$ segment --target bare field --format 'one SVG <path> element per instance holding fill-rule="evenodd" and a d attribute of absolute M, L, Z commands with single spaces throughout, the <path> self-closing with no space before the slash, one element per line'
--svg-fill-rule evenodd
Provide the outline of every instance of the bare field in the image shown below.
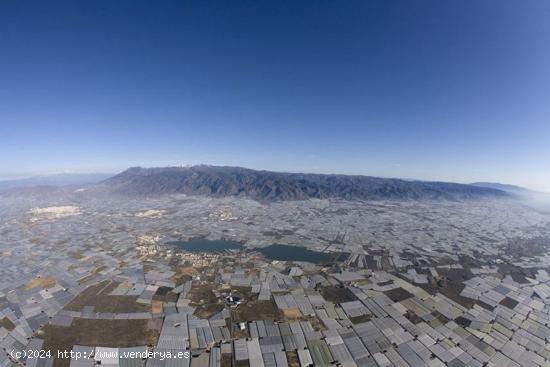
<path fill-rule="evenodd" d="M 87 306 L 94 306 L 94 312 L 107 313 L 126 313 L 151 312 L 151 306 L 137 303 L 137 296 L 116 296 L 108 295 L 119 285 L 115 282 L 109 281 L 104 281 L 87 288 L 68 304 L 65 306 L 65 310 L 74 311 L 80 311 Z"/>
<path fill-rule="evenodd" d="M 39 336 L 45 339 L 43 349 L 52 351 L 52 356 L 57 356 L 57 351 L 70 351 L 74 345 L 117 347 L 127 347 L 149 345 L 154 345 L 158 337 L 160 329 L 160 325 L 155 325 L 154 321 L 148 320 L 97 320 L 75 319 L 70 327 L 51 326 L 51 325 L 46 326 L 39 332 Z M 56 359 L 54 363 L 54 367 L 64 367 L 69 366 L 69 360 L 65 359 Z"/>

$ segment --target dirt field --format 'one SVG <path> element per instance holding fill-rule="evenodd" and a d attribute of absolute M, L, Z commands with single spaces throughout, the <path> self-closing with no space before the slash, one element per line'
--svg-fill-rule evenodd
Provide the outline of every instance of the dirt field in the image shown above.
<path fill-rule="evenodd" d="M 47 289 L 54 287 L 57 283 L 56 279 L 52 277 L 46 277 L 42 278 L 35 278 L 28 282 L 25 286 L 27 290 L 40 287 L 40 288 Z"/>
<path fill-rule="evenodd" d="M 289 367 L 300 367 L 300 364 L 297 352 L 293 351 L 286 353 L 288 364 Z"/>
<path fill-rule="evenodd" d="M 230 355 L 224 354 L 221 359 L 221 367 L 231 367 L 232 363 L 232 360 Z"/>
<path fill-rule="evenodd" d="M 94 306 L 94 312 L 111 313 L 126 313 L 147 312 L 151 312 L 151 306 L 141 304 L 136 302 L 138 297 L 136 296 L 113 296 L 109 295 L 118 285 L 117 283 L 109 281 L 105 281 L 89 287 L 82 292 L 73 300 L 65 306 L 65 310 L 74 311 L 80 311 L 86 306 Z"/>
<path fill-rule="evenodd" d="M 399 302 L 406 299 L 411 298 L 414 296 L 409 292 L 402 288 L 394 288 L 394 289 L 384 292 L 391 300 L 395 302 Z"/>
<path fill-rule="evenodd" d="M 472 308 L 476 301 L 459 295 L 465 286 L 463 282 L 473 277 L 468 269 L 437 269 L 440 276 L 438 280 L 433 279 L 427 284 L 417 284 L 422 288 L 433 295 L 438 292 L 467 308 Z"/>
<path fill-rule="evenodd" d="M 287 309 L 283 310 L 283 316 L 285 319 L 286 320 L 291 321 L 299 319 L 303 317 L 303 315 L 299 309 L 297 308 L 290 308 L 292 309 Z"/>
<path fill-rule="evenodd" d="M 166 287 L 160 287 L 157 291 L 153 297 L 154 302 L 155 301 L 166 302 L 177 302 L 178 298 L 178 294 L 172 292 L 172 288 Z"/>
<path fill-rule="evenodd" d="M 192 287 L 187 297 L 191 300 L 191 305 L 197 307 L 194 314 L 202 318 L 209 318 L 213 315 L 221 311 L 225 307 L 223 301 L 213 293 L 213 285 L 208 283 L 200 284 L 194 282 Z"/>
<path fill-rule="evenodd" d="M 87 276 L 81 279 L 80 278 L 79 284 L 83 284 L 89 281 L 94 279 L 98 274 L 100 272 L 104 270 L 105 270 L 106 267 L 104 266 L 100 266 L 93 271 Z"/>
<path fill-rule="evenodd" d="M 233 318 L 234 322 L 243 322 L 255 320 L 279 320 L 279 321 L 283 319 L 282 314 L 278 310 L 275 303 L 271 300 L 267 301 L 250 300 L 238 306 L 232 310 Z"/>
<path fill-rule="evenodd" d="M 370 314 L 366 314 L 368 315 L 363 315 L 355 317 L 351 317 L 350 320 L 353 324 L 358 324 L 370 321 L 371 320 L 373 316 Z"/>
<path fill-rule="evenodd" d="M 320 291 L 323 297 L 328 301 L 332 302 L 336 304 L 353 301 L 357 300 L 357 297 L 350 291 L 346 288 L 343 288 L 335 286 L 329 286 L 325 287 L 321 287 Z"/>
<path fill-rule="evenodd" d="M 3 327 L 9 331 L 13 331 L 14 330 L 16 326 L 9 318 L 5 317 L 6 318 L 0 319 L 0 327 Z"/>
<path fill-rule="evenodd" d="M 57 351 L 71 350 L 73 345 L 101 346 L 110 347 L 125 347 L 149 345 L 154 345 L 157 341 L 161 325 L 151 320 L 97 320 L 75 319 L 70 327 L 62 327 L 49 325 L 40 330 L 38 336 L 45 339 L 44 350 L 51 350 L 53 356 L 57 356 Z M 56 359 L 54 363 L 55 367 L 64 367 L 69 366 L 70 361 L 66 359 Z"/>
<path fill-rule="evenodd" d="M 157 301 L 153 300 L 152 303 L 152 311 L 150 311 L 154 314 L 161 314 L 163 311 L 163 304 L 161 301 Z"/>
<path fill-rule="evenodd" d="M 511 264 L 498 264 L 498 271 L 499 275 L 503 278 L 507 275 L 511 276 L 513 280 L 521 284 L 526 284 L 530 282 L 526 278 L 526 276 L 534 278 L 534 275 L 528 273 L 528 269 L 523 269 L 519 267 L 515 266 Z"/>
<path fill-rule="evenodd" d="M 197 270 L 190 266 L 186 267 L 174 267 L 174 269 L 173 269 L 176 273 L 172 278 L 177 285 L 185 283 L 187 281 L 192 279 L 192 277 L 198 273 Z"/>
<path fill-rule="evenodd" d="M 232 295 L 241 297 L 242 299 L 247 300 L 254 299 L 252 298 L 257 297 L 257 296 L 251 292 L 251 287 L 232 287 L 231 289 Z"/>

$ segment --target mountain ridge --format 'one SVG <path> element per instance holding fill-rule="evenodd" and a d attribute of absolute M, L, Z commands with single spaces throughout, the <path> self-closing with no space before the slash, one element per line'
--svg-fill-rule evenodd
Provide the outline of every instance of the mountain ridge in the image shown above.
<path fill-rule="evenodd" d="M 515 185 L 505 184 L 494 182 L 475 182 L 470 184 L 471 185 L 478 187 L 490 188 L 499 190 L 515 194 L 524 194 L 529 192 L 533 191 L 527 188 Z"/>
<path fill-rule="evenodd" d="M 95 185 L 93 191 L 125 196 L 156 196 L 174 194 L 203 195 L 217 197 L 229 196 L 244 197 L 264 202 L 295 200 L 336 198 L 350 200 L 383 200 L 387 199 L 412 200 L 459 200 L 489 198 L 507 198 L 512 196 L 501 190 L 470 185 L 444 182 L 418 181 L 357 175 L 297 173 L 276 172 L 261 170 L 256 170 L 240 167 L 199 165 L 183 167 L 156 167 L 152 168 L 132 167 Z"/>

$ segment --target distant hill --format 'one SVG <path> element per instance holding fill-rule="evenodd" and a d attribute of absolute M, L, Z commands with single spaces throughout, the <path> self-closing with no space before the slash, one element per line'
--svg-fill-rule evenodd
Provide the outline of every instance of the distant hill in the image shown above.
<path fill-rule="evenodd" d="M 87 185 L 99 183 L 107 178 L 112 176 L 112 174 L 91 173 L 89 174 L 60 174 L 37 176 L 20 179 L 0 181 L 0 190 L 14 189 L 34 187 L 42 187 L 49 186 L 56 187 L 74 185 Z"/>
<path fill-rule="evenodd" d="M 518 186 L 498 183 L 484 182 L 477 182 L 475 183 L 470 184 L 477 187 L 490 188 L 495 189 L 515 194 L 525 194 L 531 190 Z"/>
<path fill-rule="evenodd" d="M 491 198 L 506 198 L 511 196 L 502 190 L 455 183 L 412 181 L 399 179 L 362 176 L 287 173 L 260 171 L 238 167 L 214 166 L 202 166 L 151 168 L 133 167 L 96 185 L 91 191 L 128 196 L 155 196 L 180 193 L 191 195 L 204 195 L 217 197 L 230 196 L 245 197 L 261 201 L 300 200 L 314 198 L 339 198 L 351 200 L 457 200 Z"/>
<path fill-rule="evenodd" d="M 518 199 L 521 199 L 523 203 L 535 209 L 548 213 L 550 212 L 550 193 L 545 192 L 541 192 L 517 186 L 495 183 L 480 182 L 471 184 L 478 187 L 492 188 L 501 190 L 506 192 Z"/>

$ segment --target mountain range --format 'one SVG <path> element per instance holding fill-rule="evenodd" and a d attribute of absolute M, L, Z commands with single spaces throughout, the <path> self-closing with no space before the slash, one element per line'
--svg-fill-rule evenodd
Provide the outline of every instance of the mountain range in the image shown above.
<path fill-rule="evenodd" d="M 199 166 L 150 168 L 132 167 L 95 185 L 88 191 L 113 195 L 149 197 L 172 194 L 205 195 L 215 197 L 233 196 L 244 197 L 265 202 L 274 201 L 335 198 L 351 200 L 459 200 L 489 198 L 506 198 L 512 196 L 503 190 L 456 183 L 416 181 L 391 178 L 351 175 L 287 173 L 255 170 L 238 167 L 197 165 Z"/>
<path fill-rule="evenodd" d="M 87 195 L 130 197 L 155 197 L 174 194 L 201 195 L 215 197 L 231 196 L 248 198 L 264 202 L 295 200 L 335 198 L 349 200 L 460 200 L 491 198 L 524 198 L 530 191 L 520 187 L 495 183 L 485 183 L 463 184 L 444 182 L 436 182 L 355 175 L 290 173 L 248 169 L 240 167 L 198 165 L 185 167 L 165 167 L 151 168 L 133 167 L 113 176 L 108 174 L 69 174 L 46 176 L 38 176 L 25 179 L 6 181 L 0 181 L 0 192 L 6 195 L 65 195 L 75 191 Z"/>

